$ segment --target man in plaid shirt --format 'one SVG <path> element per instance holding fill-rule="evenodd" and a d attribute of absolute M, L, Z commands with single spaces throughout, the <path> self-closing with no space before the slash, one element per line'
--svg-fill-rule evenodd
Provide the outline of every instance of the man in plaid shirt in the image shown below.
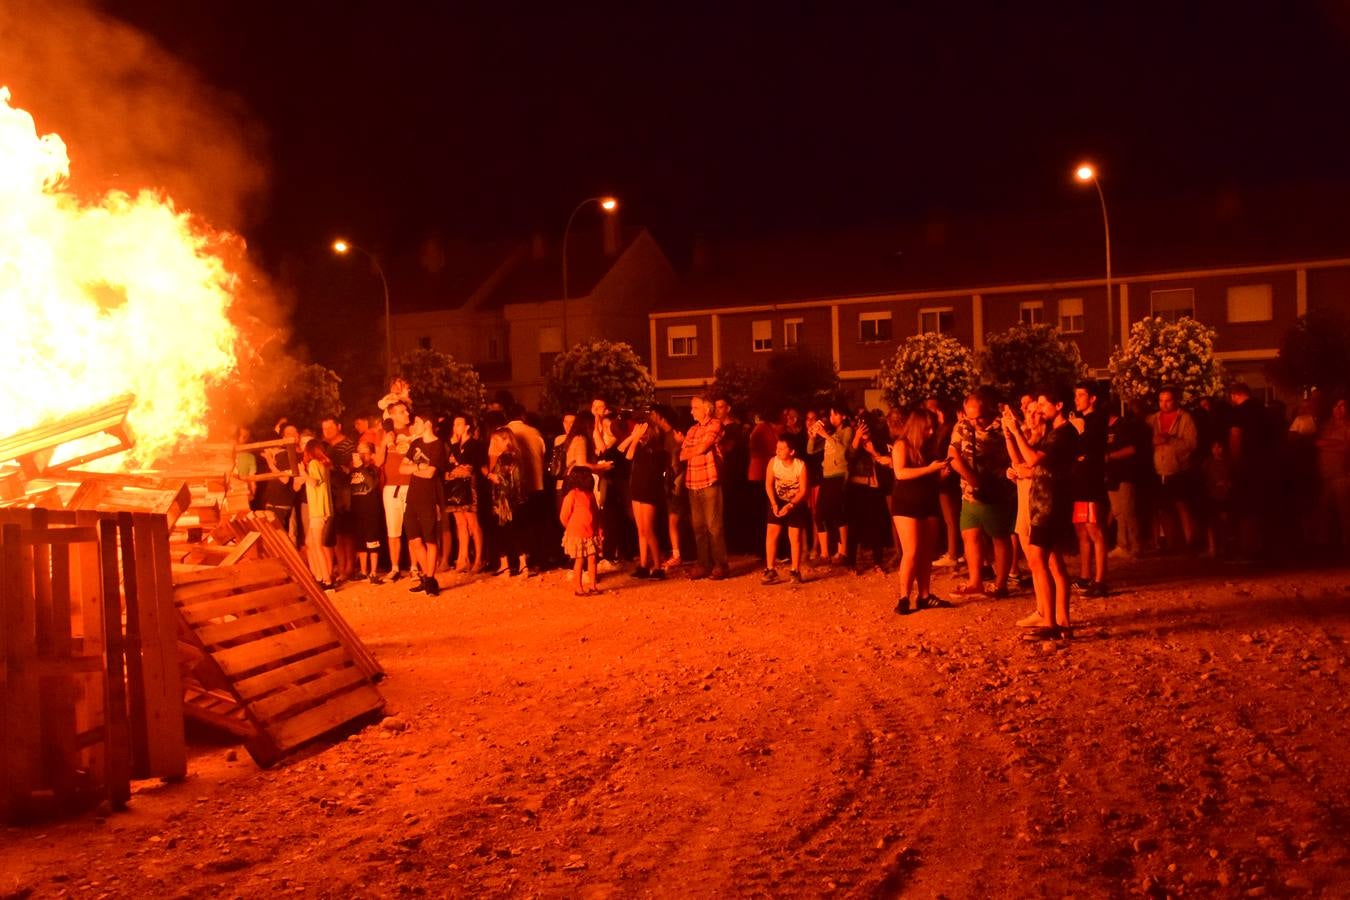
<path fill-rule="evenodd" d="M 712 416 L 712 406 L 706 396 L 696 396 L 691 403 L 691 412 L 696 423 L 687 433 L 681 449 L 680 459 L 686 463 L 685 486 L 688 492 L 692 525 L 696 539 L 700 570 L 694 577 L 706 575 L 716 581 L 727 576 L 727 555 L 723 524 L 723 505 L 722 486 L 719 480 L 719 444 L 722 428 L 721 422 Z"/>

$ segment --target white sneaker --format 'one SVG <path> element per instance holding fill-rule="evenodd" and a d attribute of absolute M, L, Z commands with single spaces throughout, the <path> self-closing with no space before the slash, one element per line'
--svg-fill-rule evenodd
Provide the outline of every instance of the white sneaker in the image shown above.
<path fill-rule="evenodd" d="M 619 566 L 613 562 L 607 559 L 600 559 L 597 565 L 597 571 L 600 573 L 611 573 L 619 571 Z"/>
<path fill-rule="evenodd" d="M 949 554 L 944 554 L 932 562 L 932 566 L 936 568 L 944 568 L 953 567 L 958 564 L 956 559 Z"/>

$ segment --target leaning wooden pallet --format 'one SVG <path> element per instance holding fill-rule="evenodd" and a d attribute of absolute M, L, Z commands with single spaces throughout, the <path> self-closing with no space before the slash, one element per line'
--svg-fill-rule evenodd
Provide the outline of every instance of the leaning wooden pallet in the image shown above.
<path fill-rule="evenodd" d="M 236 722 L 241 718 L 254 729 L 245 746 L 259 765 L 270 766 L 285 754 L 327 732 L 383 709 L 384 700 L 353 656 L 345 637 L 333 626 L 333 613 L 320 608 L 303 582 L 297 580 L 282 559 L 266 557 L 179 575 L 173 598 L 187 629 L 185 638 L 201 650 L 214 681 L 227 687 L 225 691 L 204 690 L 195 705 Z M 237 710 L 225 704 L 210 708 L 207 702 L 220 700 L 222 693 L 237 702 Z"/>

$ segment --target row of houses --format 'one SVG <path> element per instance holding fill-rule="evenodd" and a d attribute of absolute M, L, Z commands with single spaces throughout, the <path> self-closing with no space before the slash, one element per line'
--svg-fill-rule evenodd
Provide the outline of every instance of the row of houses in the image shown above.
<path fill-rule="evenodd" d="M 890 230 L 717 245 L 696 243 L 679 272 L 653 236 L 642 228 L 626 233 L 608 221 L 605 233 L 572 237 L 568 298 L 562 299 L 559 255 L 539 238 L 509 250 L 472 293 L 432 308 L 393 316 L 395 352 L 420 347 L 438 349 L 477 366 L 492 389 L 507 388 L 528 405 L 537 401 L 554 356 L 580 339 L 626 340 L 645 358 L 662 400 L 681 406 L 725 364 L 761 365 L 775 350 L 799 346 L 832 361 L 856 400 L 876 403 L 871 383 L 879 365 L 906 337 L 931 331 L 951 334 L 978 351 L 989 335 L 1020 323 L 1049 322 L 1076 341 L 1088 366 L 1103 373 L 1112 349 L 1143 316 L 1194 317 L 1216 329 L 1216 348 L 1229 371 L 1264 389 L 1264 364 L 1276 357 L 1283 334 L 1308 310 L 1323 305 L 1350 309 L 1350 254 L 1280 260 L 1253 258 L 1235 264 L 1127 270 L 1113 278 L 1109 303 L 1105 277 L 1080 274 L 1099 252 L 1023 253 L 1015 242 L 1006 242 L 1008 264 L 953 248 L 943 230 L 920 229 L 907 235 Z M 1000 269 L 1025 277 L 999 279 Z"/>

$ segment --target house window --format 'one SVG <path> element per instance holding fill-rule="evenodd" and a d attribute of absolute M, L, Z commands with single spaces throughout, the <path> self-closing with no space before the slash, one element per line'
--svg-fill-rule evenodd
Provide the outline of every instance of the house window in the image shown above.
<path fill-rule="evenodd" d="M 1064 333 L 1080 333 L 1084 331 L 1085 323 L 1083 298 L 1061 298 L 1058 302 L 1058 329 Z"/>
<path fill-rule="evenodd" d="M 1150 292 L 1151 314 L 1171 322 L 1175 322 L 1184 317 L 1194 317 L 1194 289 L 1171 289 L 1169 290 L 1156 290 Z"/>
<path fill-rule="evenodd" d="M 1253 322 L 1264 322 L 1272 320 L 1272 286 L 1268 283 L 1228 287 L 1227 292 L 1227 319 L 1230 323 Z"/>
<path fill-rule="evenodd" d="M 802 330 L 804 323 L 804 319 L 800 318 L 790 318 L 784 320 L 784 347 L 795 347 L 800 343 Z"/>
<path fill-rule="evenodd" d="M 754 352 L 769 352 L 773 349 L 772 326 L 772 320 L 753 320 L 752 325 L 752 348 Z"/>
<path fill-rule="evenodd" d="M 1044 305 L 1043 301 L 1024 301 L 1019 304 L 1019 323 L 1023 325 L 1032 325 L 1041 324 L 1044 320 Z"/>
<path fill-rule="evenodd" d="M 678 326 L 669 326 L 667 329 L 668 357 L 692 357 L 698 355 L 697 342 L 697 325 L 680 325 Z"/>
<path fill-rule="evenodd" d="M 950 307 L 942 308 L 928 308 L 919 310 L 919 333 L 924 334 L 932 333 L 939 334 L 947 334 L 952 331 L 954 323 L 954 310 Z"/>
<path fill-rule="evenodd" d="M 423 350 L 428 350 L 432 349 L 432 342 L 430 336 L 422 336 L 418 338 L 418 347 Z"/>
<path fill-rule="evenodd" d="M 882 311 L 880 312 L 862 312 L 859 317 L 859 341 L 865 343 L 887 341 L 892 340 L 892 315 L 890 311 Z"/>

